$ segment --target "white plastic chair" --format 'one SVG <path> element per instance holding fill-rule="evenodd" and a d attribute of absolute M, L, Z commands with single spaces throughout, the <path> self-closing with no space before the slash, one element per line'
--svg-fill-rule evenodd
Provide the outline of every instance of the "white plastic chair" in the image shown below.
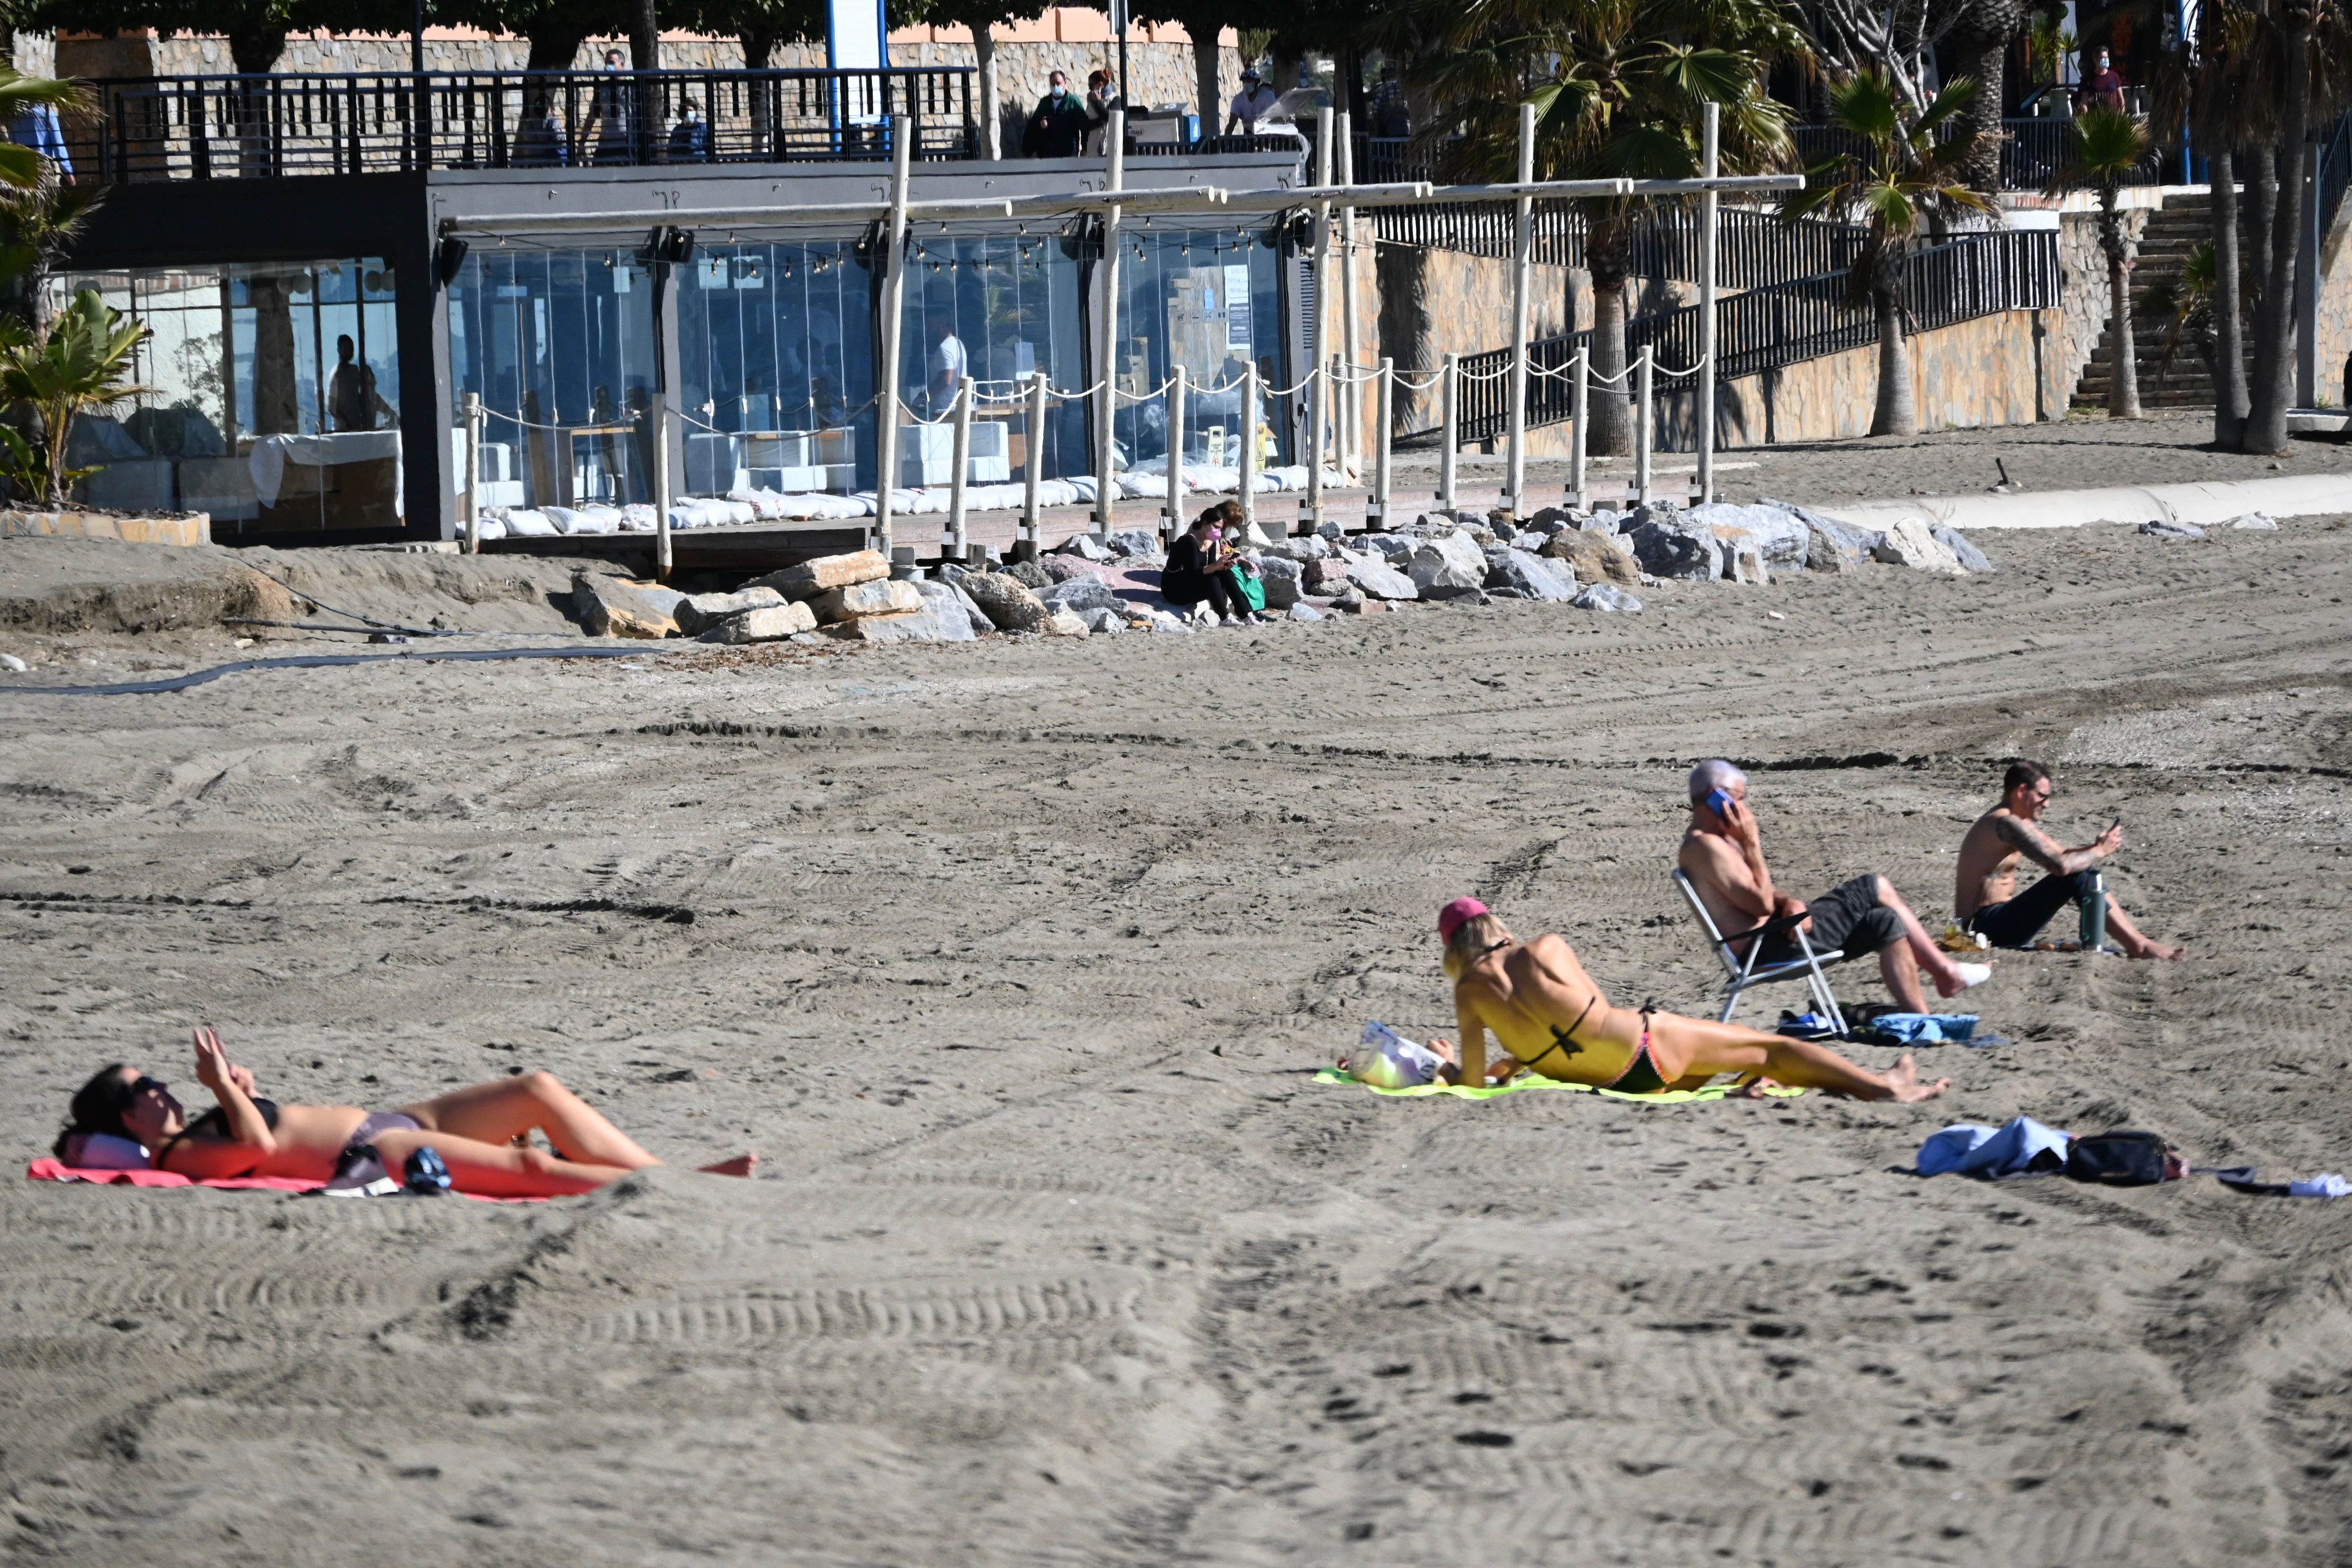
<path fill-rule="evenodd" d="M 1832 1035 L 1843 1037 L 1848 1033 L 1846 1023 L 1823 972 L 1847 956 L 1840 950 L 1816 952 L 1801 926 L 1804 915 L 1778 917 L 1729 935 L 1721 932 L 1688 877 L 1678 868 L 1671 873 L 1726 973 L 1718 1022 L 1728 1023 L 1745 992 L 1757 985 L 1803 978 L 1819 1010 L 1831 1022 Z M 1793 937 L 1802 956 L 1777 963 L 1759 963 L 1767 938 L 1783 930 Z M 1733 942 L 1752 939 L 1744 956 L 1734 950 Z"/>

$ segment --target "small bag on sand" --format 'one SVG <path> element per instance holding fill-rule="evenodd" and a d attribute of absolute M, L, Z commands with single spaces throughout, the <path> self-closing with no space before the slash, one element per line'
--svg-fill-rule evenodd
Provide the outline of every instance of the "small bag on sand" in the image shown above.
<path fill-rule="evenodd" d="M 2189 1162 L 2160 1135 L 2144 1131 L 2120 1130 L 2075 1139 L 2068 1150 L 2064 1173 L 2072 1179 L 2110 1185 L 2142 1185 L 2179 1179 L 2189 1173 Z"/>

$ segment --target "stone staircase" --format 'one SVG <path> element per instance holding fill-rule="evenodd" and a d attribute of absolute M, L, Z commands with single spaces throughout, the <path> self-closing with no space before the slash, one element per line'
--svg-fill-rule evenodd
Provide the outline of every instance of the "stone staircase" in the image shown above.
<path fill-rule="evenodd" d="M 2170 321 L 2147 310 L 2147 295 L 2158 283 L 2179 282 L 2190 252 L 2211 238 L 2209 196 L 2175 195 L 2150 216 L 2136 250 L 2131 281 L 2138 391 L 2143 408 L 2211 407 L 2215 396 L 2210 374 L 2192 343 L 2185 338 L 2158 386 L 2158 375 Z M 2104 332 L 2071 398 L 2074 407 L 2105 408 L 2113 373 L 2113 350 Z"/>

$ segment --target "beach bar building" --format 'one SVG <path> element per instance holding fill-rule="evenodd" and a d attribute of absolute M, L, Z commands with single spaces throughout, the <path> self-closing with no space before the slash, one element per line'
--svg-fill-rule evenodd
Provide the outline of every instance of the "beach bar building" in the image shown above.
<path fill-rule="evenodd" d="M 451 539 L 478 513 L 645 518 L 656 498 L 778 497 L 760 516 L 849 519 L 882 480 L 881 355 L 897 342 L 896 488 L 947 486 L 953 460 L 952 399 L 971 383 L 965 479 L 975 488 L 1091 476 L 1099 460 L 1105 375 L 1121 389 L 1110 431 L 1115 465 L 1164 464 L 1171 438 L 1164 381 L 1180 357 L 1198 388 L 1182 411 L 1190 461 L 1234 463 L 1243 437 L 1236 391 L 1245 366 L 1268 388 L 1295 383 L 1305 239 L 1276 212 L 1221 213 L 1210 187 L 1275 188 L 1303 177 L 1297 135 L 1154 144 L 1149 120 L 1134 128 L 1127 185 L 1170 193 L 1118 227 L 1119 268 L 1102 267 L 1104 156 L 991 161 L 977 157 L 969 68 L 190 78 L 100 81 L 101 116 L 73 134 L 75 173 L 112 187 L 54 285 L 91 289 L 151 326 L 135 409 L 77 426 L 93 503 L 206 510 L 224 543 Z M 915 210 L 955 209 L 912 226 L 898 250 L 897 331 L 885 331 L 894 124 L 904 126 Z M 1261 462 L 1287 461 L 1293 420 L 1263 419 Z M 1117 271 L 1116 329 L 1104 331 L 1106 274 Z M 1048 386 L 1042 422 L 1028 413 L 1038 372 Z"/>

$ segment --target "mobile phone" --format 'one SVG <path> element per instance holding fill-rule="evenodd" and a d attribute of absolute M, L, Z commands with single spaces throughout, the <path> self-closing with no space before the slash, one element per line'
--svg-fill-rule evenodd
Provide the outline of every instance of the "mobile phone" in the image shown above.
<path fill-rule="evenodd" d="M 1727 816 L 1727 810 L 1733 800 L 1726 789 L 1718 787 L 1709 793 L 1703 803 L 1718 815 Z"/>

